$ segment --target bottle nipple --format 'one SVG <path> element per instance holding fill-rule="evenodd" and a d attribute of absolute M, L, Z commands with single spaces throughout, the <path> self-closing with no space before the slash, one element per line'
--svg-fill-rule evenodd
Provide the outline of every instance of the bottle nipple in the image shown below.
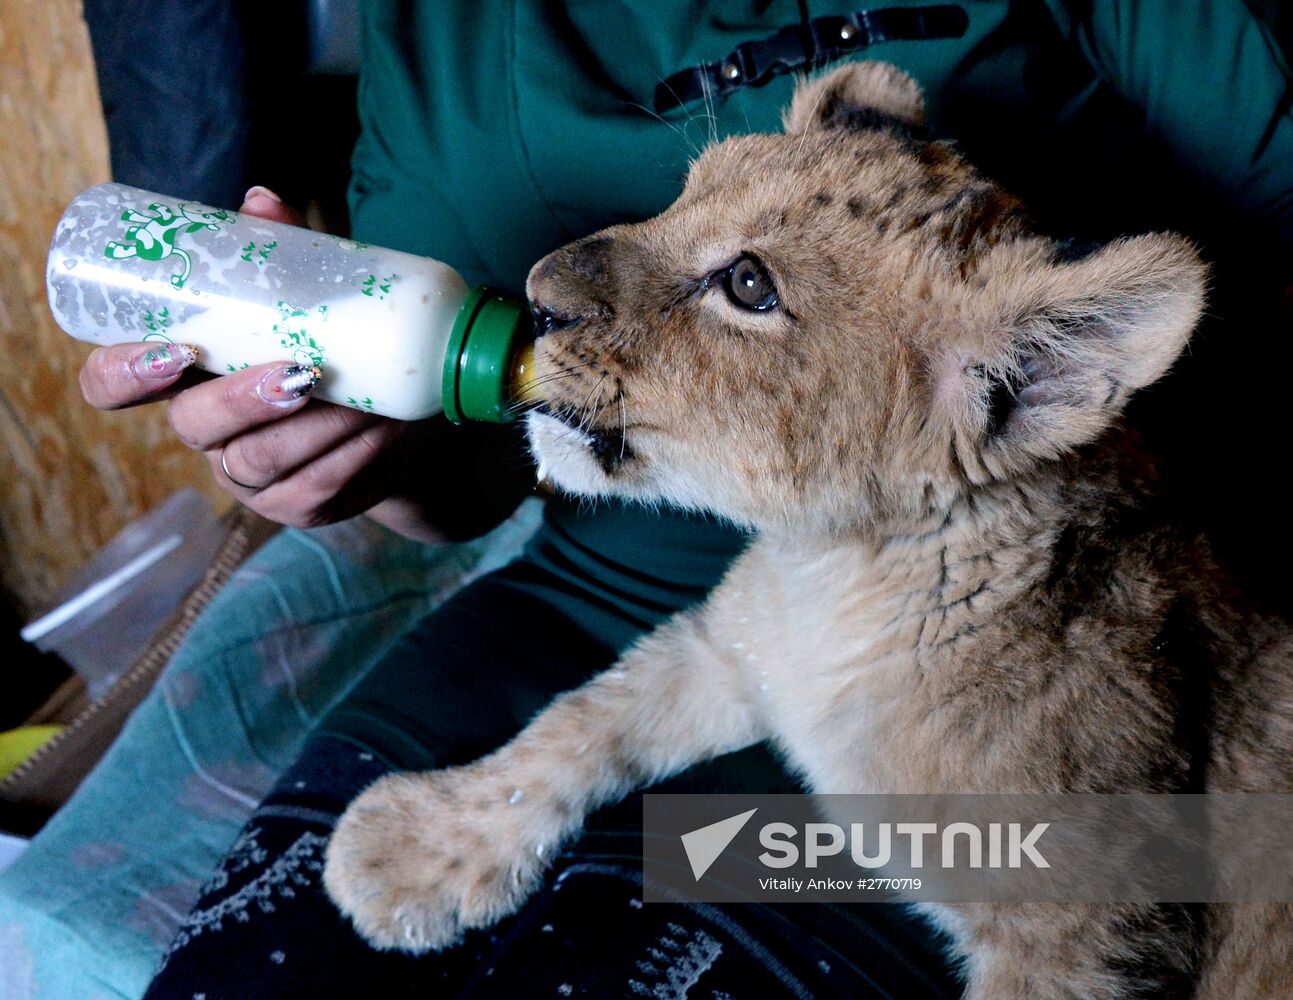
<path fill-rule="evenodd" d="M 536 342 L 530 341 L 521 346 L 513 356 L 509 386 L 509 392 L 512 400 L 516 403 L 522 404 L 534 402 L 540 398 L 539 383 L 535 371 Z"/>

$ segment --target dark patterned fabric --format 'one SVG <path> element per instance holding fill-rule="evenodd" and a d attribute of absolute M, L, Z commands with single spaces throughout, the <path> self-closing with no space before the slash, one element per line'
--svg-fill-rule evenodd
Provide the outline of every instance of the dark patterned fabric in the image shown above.
<path fill-rule="evenodd" d="M 636 798 L 595 817 L 586 836 L 558 859 L 551 879 L 520 915 L 486 932 L 477 932 L 449 952 L 421 957 L 369 950 L 331 904 L 321 886 L 323 852 L 332 827 L 347 801 L 390 767 L 374 754 L 340 738 L 317 737 L 254 814 L 183 924 L 145 1000 L 244 1000 L 248 998 L 459 997 L 498 1000 L 551 997 L 749 1000 L 876 998 L 911 1000 L 956 997 L 957 985 L 940 966 L 933 937 L 898 907 L 879 904 L 859 907 L 668 904 L 642 903 L 639 802 Z M 731 775 L 759 773 L 747 752 L 698 769 L 670 784 L 674 789 L 730 783 Z"/>
<path fill-rule="evenodd" d="M 739 998 L 808 997 L 942 997 L 958 995 L 936 935 L 896 906 L 827 907 L 818 905 L 718 907 L 641 903 L 641 796 L 592 816 L 587 834 L 559 858 L 545 888 L 514 918 L 446 953 L 419 958 L 370 950 L 327 899 L 320 882 L 326 840 L 345 806 L 377 777 L 393 769 L 418 770 L 467 763 L 506 741 L 553 697 L 609 665 L 621 648 L 647 627 L 647 609 L 606 616 L 600 634 L 561 617 L 543 596 L 551 588 L 571 589 L 571 581 L 546 565 L 540 549 L 464 587 L 393 647 L 322 725 L 251 817 L 180 929 L 147 997 L 210 1000 L 290 997 L 407 996 L 524 998 L 534 996 Z M 673 792 L 793 792 L 798 786 L 765 747 L 756 747 L 699 765 L 656 787 Z"/>

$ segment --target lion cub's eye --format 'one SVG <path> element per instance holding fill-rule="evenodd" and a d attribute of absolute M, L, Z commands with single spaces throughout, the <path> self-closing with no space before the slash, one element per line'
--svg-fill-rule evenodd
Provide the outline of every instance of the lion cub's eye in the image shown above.
<path fill-rule="evenodd" d="M 776 286 L 761 261 L 755 256 L 747 254 L 741 256 L 727 269 L 724 279 L 724 287 L 729 300 L 740 308 L 761 312 L 775 308 L 779 303 Z"/>

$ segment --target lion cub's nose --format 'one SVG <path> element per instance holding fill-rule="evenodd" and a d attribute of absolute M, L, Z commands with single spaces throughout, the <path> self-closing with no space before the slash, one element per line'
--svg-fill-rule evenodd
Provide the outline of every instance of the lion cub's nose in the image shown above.
<path fill-rule="evenodd" d="M 607 315 L 610 311 L 605 299 L 613 282 L 611 263 L 612 240 L 604 236 L 593 236 L 568 245 L 551 253 L 534 265 L 527 280 L 527 290 L 535 320 L 536 332 L 539 336 L 573 326 L 587 318 Z"/>

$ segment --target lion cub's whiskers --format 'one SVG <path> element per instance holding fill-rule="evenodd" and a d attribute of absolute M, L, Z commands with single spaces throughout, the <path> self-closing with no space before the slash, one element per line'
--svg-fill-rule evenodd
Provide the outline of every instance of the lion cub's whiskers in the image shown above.
<path fill-rule="evenodd" d="M 625 450 L 626 435 L 627 429 L 626 410 L 625 395 L 621 384 L 617 395 L 619 403 L 621 422 L 619 460 L 623 461 Z"/>
<path fill-rule="evenodd" d="M 595 362 L 587 362 L 582 364 L 568 367 L 539 377 L 522 384 L 516 391 L 518 396 L 527 396 L 536 388 L 565 378 L 574 377 L 577 370 L 595 364 Z M 524 399 L 519 399 L 507 406 L 507 414 L 512 415 L 522 414 L 543 405 L 544 400 Z"/>
<path fill-rule="evenodd" d="M 561 368 L 557 371 L 529 380 L 517 388 L 519 392 L 524 393 L 543 385 L 551 381 L 573 375 L 577 370 L 594 365 L 592 360 L 581 364 Z"/>

